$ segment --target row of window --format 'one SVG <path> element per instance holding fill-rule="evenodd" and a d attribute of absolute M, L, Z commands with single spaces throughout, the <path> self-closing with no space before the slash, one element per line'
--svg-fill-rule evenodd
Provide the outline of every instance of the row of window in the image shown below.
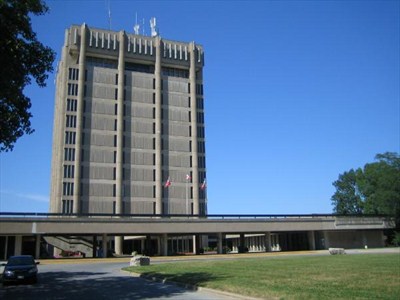
<path fill-rule="evenodd" d="M 77 96 L 78 94 L 78 84 L 70 83 L 68 83 L 68 95 L 71 96 Z"/>
<path fill-rule="evenodd" d="M 65 144 L 70 145 L 72 145 L 76 143 L 76 132 L 66 131 L 65 134 Z"/>
<path fill-rule="evenodd" d="M 189 78 L 189 70 L 181 69 L 176 68 L 162 67 L 162 75 L 167 76 L 177 77 L 182 78 Z"/>
<path fill-rule="evenodd" d="M 66 127 L 69 128 L 76 128 L 76 124 L 77 118 L 75 115 L 67 115 L 66 118 Z"/>
<path fill-rule="evenodd" d="M 73 212 L 73 200 L 62 200 L 62 213 L 65 214 L 72 214 Z"/>
<path fill-rule="evenodd" d="M 77 111 L 77 101 L 76 99 L 72 99 L 68 98 L 67 101 L 67 111 L 71 111 L 72 112 Z"/>
<path fill-rule="evenodd" d="M 69 68 L 68 77 L 69 80 L 79 80 L 79 69 L 73 68 Z"/>
<path fill-rule="evenodd" d="M 64 165 L 64 178 L 74 178 L 74 167 L 75 169 L 74 165 Z"/>
<path fill-rule="evenodd" d="M 64 161 L 75 161 L 75 149 L 73 148 L 64 148 Z"/>
<path fill-rule="evenodd" d="M 74 183 L 72 182 L 63 182 L 63 195 L 66 196 L 72 196 L 74 193 Z"/>

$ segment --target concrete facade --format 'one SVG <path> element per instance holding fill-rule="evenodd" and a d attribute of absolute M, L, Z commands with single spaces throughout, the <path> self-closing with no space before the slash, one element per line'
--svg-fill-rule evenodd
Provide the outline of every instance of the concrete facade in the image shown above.
<path fill-rule="evenodd" d="M 206 214 L 206 191 L 199 188 L 206 178 L 204 120 L 203 77 L 204 53 L 201 45 L 165 40 L 158 36 L 152 37 L 92 28 L 84 24 L 80 26 L 73 25 L 66 31 L 61 61 L 58 66 L 54 121 L 50 213 L 176 214 Z M 163 187 L 169 178 L 171 185 L 167 188 Z"/>
<path fill-rule="evenodd" d="M 152 254 L 166 255 L 174 253 L 199 253 L 200 248 L 209 246 L 201 238 L 201 236 L 215 236 L 215 248 L 218 253 L 224 253 L 226 248 L 234 252 L 249 252 L 315 250 L 327 249 L 331 247 L 347 248 L 384 247 L 384 230 L 394 228 L 394 220 L 383 217 L 341 217 L 328 215 L 320 216 L 307 215 L 294 217 L 263 217 L 252 219 L 219 219 L 189 217 L 181 218 L 141 218 L 137 216 L 125 217 L 115 217 L 110 216 L 70 217 L 11 217 L 0 217 L 0 254 L 5 256 L 15 253 L 26 253 L 22 244 L 24 239 L 30 238 L 32 248 L 38 257 L 41 237 L 78 236 L 93 237 L 93 245 L 100 240 L 102 249 L 111 249 L 109 242 L 114 238 L 125 236 L 132 241 L 136 240 L 133 250 L 152 251 Z"/>

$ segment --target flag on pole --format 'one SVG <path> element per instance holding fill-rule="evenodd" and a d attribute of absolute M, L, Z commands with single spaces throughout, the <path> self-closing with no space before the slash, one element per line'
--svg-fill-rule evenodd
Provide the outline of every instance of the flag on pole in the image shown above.
<path fill-rule="evenodd" d="M 186 180 L 189 181 L 191 180 L 191 176 L 188 174 L 186 174 Z"/>
<path fill-rule="evenodd" d="M 170 178 L 169 176 L 165 184 L 164 185 L 165 188 L 168 188 L 171 184 Z"/>
<path fill-rule="evenodd" d="M 204 179 L 204 180 L 200 187 L 202 189 L 200 190 L 205 190 L 206 188 L 206 179 Z"/>

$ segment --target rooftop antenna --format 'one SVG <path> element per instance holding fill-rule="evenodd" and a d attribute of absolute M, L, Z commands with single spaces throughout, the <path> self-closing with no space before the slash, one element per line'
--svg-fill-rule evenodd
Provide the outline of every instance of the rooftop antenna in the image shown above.
<path fill-rule="evenodd" d="M 145 25 L 144 17 L 142 21 L 143 25 L 143 30 L 142 28 L 143 32 L 143 37 L 145 34 L 145 28 L 144 23 Z"/>
<path fill-rule="evenodd" d="M 111 14 L 110 1 L 108 1 L 108 16 L 109 30 L 111 30 Z"/>
<path fill-rule="evenodd" d="M 151 37 L 154 37 L 158 35 L 158 33 L 156 27 L 156 18 L 154 17 L 153 16 L 150 20 L 151 33 Z"/>
<path fill-rule="evenodd" d="M 136 18 L 134 28 L 134 33 L 137 35 L 139 35 L 139 32 L 140 26 L 137 21 L 137 12 L 136 14 Z"/>

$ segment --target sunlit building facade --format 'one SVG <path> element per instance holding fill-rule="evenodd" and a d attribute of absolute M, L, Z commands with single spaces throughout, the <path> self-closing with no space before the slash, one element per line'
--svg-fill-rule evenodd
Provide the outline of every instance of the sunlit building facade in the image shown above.
<path fill-rule="evenodd" d="M 74 25 L 67 29 L 56 81 L 50 212 L 70 214 L 75 213 L 86 214 L 97 213 L 120 214 L 177 214 L 206 215 L 206 177 L 203 78 L 204 54 L 202 46 L 196 44 L 165 40 L 156 34 L 149 36 L 91 28 L 84 24 L 79 26 Z"/>

